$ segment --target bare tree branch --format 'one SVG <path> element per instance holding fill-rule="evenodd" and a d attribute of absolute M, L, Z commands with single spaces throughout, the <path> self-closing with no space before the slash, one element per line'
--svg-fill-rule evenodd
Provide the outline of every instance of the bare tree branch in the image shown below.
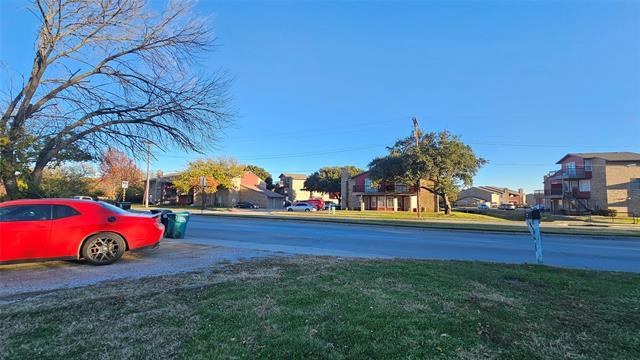
<path fill-rule="evenodd" d="M 215 143 L 217 135 L 229 122 L 232 117 L 227 105 L 229 80 L 221 74 L 205 75 L 193 71 L 196 56 L 211 49 L 214 38 L 205 20 L 193 15 L 190 3 L 179 1 L 170 2 L 162 13 L 154 13 L 145 0 L 34 0 L 34 12 L 41 20 L 33 64 L 28 80 L 18 89 L 9 89 L 6 93 L 18 94 L 6 101 L 0 121 L 0 164 L 0 178 L 9 192 L 16 191 L 19 177 L 37 188 L 43 170 L 49 164 L 64 161 L 68 155 L 81 153 L 87 156 L 99 156 L 105 149 L 116 144 L 126 151 L 138 150 L 143 140 L 151 140 L 160 146 L 175 146 L 198 151 Z"/>

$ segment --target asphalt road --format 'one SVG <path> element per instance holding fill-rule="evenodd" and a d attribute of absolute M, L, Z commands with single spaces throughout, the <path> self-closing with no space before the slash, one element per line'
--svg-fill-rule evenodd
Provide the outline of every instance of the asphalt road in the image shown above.
<path fill-rule="evenodd" d="M 193 215 L 188 225 L 186 242 L 193 243 L 256 250 L 264 250 L 294 254 L 326 255 L 360 257 L 477 260 L 508 263 L 535 263 L 533 240 L 529 236 L 520 234 L 456 231 L 380 226 L 311 222 Z M 543 235 L 543 256 L 545 264 L 556 266 L 619 271 L 640 272 L 640 241 L 636 238 L 616 238 L 555 235 Z"/>

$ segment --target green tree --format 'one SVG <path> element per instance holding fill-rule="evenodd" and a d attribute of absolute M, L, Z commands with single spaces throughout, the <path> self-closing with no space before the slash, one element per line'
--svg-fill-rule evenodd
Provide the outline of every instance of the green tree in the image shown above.
<path fill-rule="evenodd" d="M 190 162 L 186 170 L 182 171 L 173 182 L 175 187 L 181 191 L 186 192 L 193 188 L 198 191 L 202 190 L 200 183 L 200 177 L 205 175 L 207 182 L 207 188 L 216 191 L 222 189 L 233 189 L 238 185 L 233 182 L 233 179 L 243 175 L 246 167 L 238 163 L 235 159 L 227 158 L 218 158 L 216 159 L 203 159 Z"/>
<path fill-rule="evenodd" d="M 82 195 L 95 196 L 101 194 L 93 185 L 95 174 L 95 169 L 90 164 L 81 163 L 73 165 L 69 164 L 64 166 L 60 166 L 44 169 L 41 187 L 41 192 L 42 196 L 52 198 L 66 198 L 77 195 Z"/>
<path fill-rule="evenodd" d="M 348 170 L 350 176 L 356 175 L 364 170 L 350 165 L 348 166 L 342 166 L 324 167 L 313 173 L 305 180 L 304 185 L 305 190 L 332 194 L 337 197 L 340 202 L 342 201 L 341 188 L 341 181 L 342 173 L 344 169 Z"/>
<path fill-rule="evenodd" d="M 273 183 L 273 179 L 270 173 L 265 169 L 261 167 L 254 165 L 248 165 L 245 167 L 247 171 L 251 171 L 266 183 L 266 188 L 271 191 L 274 187 Z"/>
<path fill-rule="evenodd" d="M 371 178 L 376 181 L 398 181 L 410 184 L 420 184 L 421 188 L 429 191 L 441 197 L 444 201 L 445 213 L 450 214 L 451 210 L 450 196 L 458 191 L 461 186 L 471 186 L 477 171 L 488 161 L 476 156 L 472 148 L 461 141 L 459 136 L 453 135 L 446 130 L 438 133 L 432 132 L 418 135 L 418 147 L 414 136 L 398 140 L 389 150 L 389 155 L 374 159 L 369 165 Z M 432 185 L 426 185 L 421 180 L 428 180 Z"/>

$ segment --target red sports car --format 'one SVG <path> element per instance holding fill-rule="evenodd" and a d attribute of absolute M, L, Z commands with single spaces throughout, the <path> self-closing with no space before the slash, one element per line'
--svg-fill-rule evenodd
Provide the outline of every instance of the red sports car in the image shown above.
<path fill-rule="evenodd" d="M 36 199 L 32 200 L 17 200 L 0 203 L 0 263 L 67 259 L 84 259 L 93 265 L 104 265 L 112 263 L 119 259 L 126 250 L 131 250 L 157 245 L 163 237 L 164 227 L 157 216 L 131 213 L 107 203 L 87 200 L 59 199 Z"/>

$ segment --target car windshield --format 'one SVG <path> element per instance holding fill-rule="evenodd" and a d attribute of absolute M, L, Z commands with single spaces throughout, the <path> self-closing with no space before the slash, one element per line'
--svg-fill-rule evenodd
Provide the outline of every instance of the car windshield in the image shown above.
<path fill-rule="evenodd" d="M 100 201 L 101 202 L 98 202 L 102 207 L 112 212 L 123 215 L 126 214 L 130 214 L 127 211 L 108 203 Z"/>

